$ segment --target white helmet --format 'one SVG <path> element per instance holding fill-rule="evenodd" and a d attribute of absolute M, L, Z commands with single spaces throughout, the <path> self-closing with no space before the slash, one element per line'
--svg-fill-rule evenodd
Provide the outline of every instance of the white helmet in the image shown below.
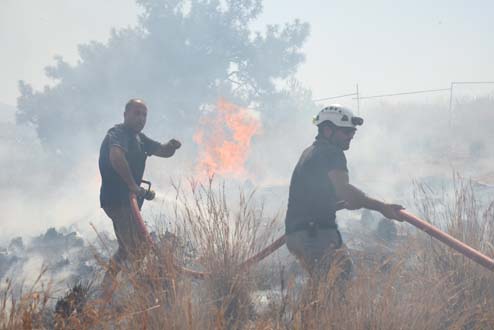
<path fill-rule="evenodd" d="M 317 116 L 313 117 L 313 123 L 317 126 L 321 124 L 326 121 L 329 121 L 338 127 L 344 127 L 357 128 L 355 127 L 363 124 L 363 118 L 359 117 L 355 117 L 350 109 L 339 104 L 333 104 L 324 108 L 319 112 Z"/>

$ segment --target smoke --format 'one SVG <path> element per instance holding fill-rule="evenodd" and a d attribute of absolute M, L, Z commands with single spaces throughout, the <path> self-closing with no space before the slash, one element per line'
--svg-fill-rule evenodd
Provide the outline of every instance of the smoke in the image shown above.
<path fill-rule="evenodd" d="M 15 236 L 34 237 L 44 234 L 49 227 L 65 228 L 66 233 L 77 232 L 87 244 L 95 235 L 88 223 L 93 222 L 99 230 L 112 233 L 111 223 L 100 209 L 98 200 L 100 180 L 97 164 L 99 146 L 107 129 L 122 121 L 123 106 L 130 97 L 143 97 L 150 108 L 146 135 L 161 142 L 177 137 L 184 145 L 171 160 L 152 157 L 148 160 L 145 178 L 152 181 L 161 198 L 145 206 L 144 215 L 147 219 L 159 217 L 175 198 L 169 180 L 189 178 L 197 174 L 197 168 L 202 162 L 213 168 L 220 179 L 231 185 L 258 189 L 258 198 L 263 199 L 269 212 L 282 214 L 286 205 L 290 175 L 302 151 L 311 144 L 317 132 L 310 119 L 325 105 L 313 103 L 311 91 L 292 78 L 303 59 L 300 49 L 308 34 L 308 27 L 298 21 L 283 28 L 271 26 L 262 37 L 245 28 L 261 8 L 255 4 L 248 13 L 222 12 L 201 2 L 204 7 L 192 8 L 184 15 L 152 7 L 149 1 L 140 1 L 149 5 L 138 28 L 115 31 L 107 43 L 91 43 L 80 47 L 81 62 L 71 66 L 58 57 L 57 64 L 46 71 L 56 85 L 41 91 L 34 91 L 28 84 L 20 83 L 21 94 L 17 109 L 6 107 L 0 111 L 1 142 L 0 147 L 0 197 L 2 208 L 2 231 L 0 241 L 6 244 Z M 454 111 L 450 114 L 447 102 L 416 98 L 415 102 L 364 105 L 360 111 L 366 122 L 358 131 L 347 154 L 351 182 L 372 196 L 412 208 L 413 181 L 423 182 L 437 189 L 449 184 L 452 172 L 457 171 L 483 184 L 482 193 L 491 198 L 494 181 L 492 165 L 494 153 L 488 141 L 493 141 L 494 101 L 492 95 L 481 98 L 454 100 Z M 225 144 L 226 136 L 199 140 L 215 130 L 232 130 L 231 122 L 213 105 L 221 98 L 235 106 L 243 114 L 256 114 L 248 124 L 248 134 L 234 144 Z M 39 256 L 28 254 L 27 262 L 18 271 L 24 275 L 36 273 L 50 254 Z M 360 212 L 347 212 L 340 215 L 344 226 L 346 219 L 360 217 Z M 221 156 L 234 157 L 234 163 L 218 164 L 227 159 Z M 214 123 L 200 120 L 208 115 L 218 120 Z M 210 152 L 219 146 L 233 149 Z M 207 155 L 216 155 L 212 160 L 204 161 Z M 78 248 L 69 250 L 72 257 Z M 14 124 L 14 110 L 18 121 Z"/>
<path fill-rule="evenodd" d="M 456 103 L 451 121 L 448 107 L 445 103 L 425 104 L 416 103 L 398 104 L 380 104 L 375 107 L 361 109 L 366 122 L 358 131 L 347 154 L 351 181 L 370 195 L 389 201 L 399 202 L 410 208 L 412 202 L 413 181 L 424 182 L 440 189 L 450 181 L 452 174 L 456 171 L 483 184 L 494 184 L 494 174 L 490 166 L 493 154 L 487 142 L 494 137 L 488 123 L 492 122 L 492 97 L 465 100 Z M 4 121 L 4 142 L 1 149 L 3 166 L 6 170 L 1 175 L 3 213 L 7 221 L 3 222 L 2 240 L 6 241 L 13 236 L 41 234 L 47 227 L 69 226 L 89 237 L 95 236 L 88 222 L 94 222 L 98 227 L 111 232 L 111 224 L 99 208 L 98 201 L 100 179 L 97 167 L 97 153 L 100 143 L 94 143 L 91 151 L 81 155 L 81 160 L 67 172 L 63 170 L 64 156 L 46 152 L 33 129 Z M 272 210 L 281 209 L 285 206 L 291 172 L 304 148 L 312 143 L 317 130 L 309 121 L 322 105 L 317 106 L 303 98 L 293 88 L 283 103 L 269 104 L 272 113 L 285 113 L 279 121 L 268 120 L 261 113 L 262 134 L 253 135 L 251 145 L 243 150 L 241 162 L 235 165 L 238 170 L 252 175 L 234 175 L 218 172 L 219 180 L 233 181 L 232 185 L 243 185 L 247 182 L 249 187 L 259 187 L 259 195 L 272 205 Z M 172 159 L 149 158 L 145 177 L 153 182 L 155 188 L 165 196 L 171 192 L 170 178 L 187 178 L 195 175 L 201 159 L 201 145 L 196 146 L 193 136 L 180 136 L 184 146 Z M 155 202 L 153 207 L 155 214 L 162 204 Z M 207 130 L 213 126 L 201 126 Z M 223 129 L 228 130 L 228 125 L 224 124 Z"/>
<path fill-rule="evenodd" d="M 398 104 L 382 104 L 365 112 L 366 122 L 356 136 L 352 148 L 349 153 L 350 163 L 354 169 L 354 177 L 361 182 L 370 181 L 379 178 L 386 180 L 393 178 L 394 186 L 402 186 L 414 179 L 430 177 L 447 177 L 454 171 L 459 171 L 465 175 L 476 178 L 490 171 L 485 162 L 492 158 L 494 154 L 486 144 L 493 136 L 486 123 L 494 118 L 490 110 L 494 101 L 489 95 L 484 98 L 465 100 L 456 104 L 451 114 L 446 102 L 427 104 L 418 103 Z M 386 189 L 378 182 L 373 186 L 385 193 Z M 386 193 L 393 192 L 392 188 Z"/>
<path fill-rule="evenodd" d="M 14 236 L 22 236 L 37 235 L 45 231 L 49 227 L 56 227 L 71 226 L 75 229 L 91 236 L 88 221 L 93 221 L 102 225 L 105 230 L 111 228 L 103 218 L 98 206 L 99 174 L 96 166 L 97 162 L 97 156 L 93 150 L 91 154 L 82 154 L 81 161 L 68 172 L 64 171 L 65 166 L 63 156 L 56 153 L 49 153 L 43 147 L 33 127 L 29 126 L 17 125 L 12 121 L 14 113 L 14 107 L 5 107 L 3 113 L 5 119 L 0 122 L 2 129 L 2 143 L 0 147 L 0 162 L 3 170 L 0 174 L 0 197 L 2 208 L 2 232 L 0 236 L 0 242 L 5 242 Z"/>

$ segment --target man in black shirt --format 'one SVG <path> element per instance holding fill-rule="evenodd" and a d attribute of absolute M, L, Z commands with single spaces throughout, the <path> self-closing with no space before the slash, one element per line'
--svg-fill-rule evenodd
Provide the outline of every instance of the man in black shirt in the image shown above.
<path fill-rule="evenodd" d="M 182 146 L 180 142 L 174 139 L 165 144 L 161 144 L 149 138 L 141 132 L 145 125 L 148 111 L 144 102 L 140 99 L 130 99 L 125 107 L 124 116 L 124 123 L 116 125 L 108 131 L 101 145 L 99 159 L 99 166 L 102 182 L 100 193 L 100 205 L 112 221 L 119 247 L 113 258 L 111 270 L 107 275 L 115 275 L 120 269 L 121 264 L 127 260 L 135 261 L 141 259 L 146 252 L 145 238 L 134 217 L 130 205 L 129 194 L 134 193 L 139 197 L 144 197 L 146 190 L 140 186 L 144 171 L 147 157 L 153 155 L 167 158 L 173 156 L 176 150 Z"/>
<path fill-rule="evenodd" d="M 351 271 L 351 262 L 338 230 L 336 220 L 336 211 L 342 208 L 353 210 L 363 208 L 379 211 L 387 218 L 399 220 L 399 211 L 404 207 L 394 204 L 388 204 L 369 197 L 349 183 L 347 163 L 344 151 L 348 149 L 356 131 L 356 127 L 363 124 L 363 119 L 354 116 L 351 110 L 340 105 L 331 105 L 321 110 L 314 120 L 314 124 L 318 126 L 318 134 L 314 143 L 303 152 L 293 172 L 290 185 L 288 207 L 285 222 L 287 241 L 287 246 L 290 252 L 295 255 L 305 269 L 312 275 L 323 275 L 327 273 L 331 264 L 339 260 L 344 271 L 343 275 L 347 277 Z"/>

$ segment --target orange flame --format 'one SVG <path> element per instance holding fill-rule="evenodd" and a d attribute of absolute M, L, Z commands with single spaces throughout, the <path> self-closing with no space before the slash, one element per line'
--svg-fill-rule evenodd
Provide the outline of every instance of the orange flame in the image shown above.
<path fill-rule="evenodd" d="M 198 129 L 194 136 L 194 140 L 199 146 L 199 159 L 196 170 L 200 175 L 205 173 L 209 176 L 216 174 L 238 178 L 245 178 L 248 174 L 245 168 L 245 163 L 247 159 L 250 147 L 251 139 L 259 130 L 261 126 L 260 120 L 253 115 L 249 110 L 228 102 L 221 98 L 216 105 L 216 110 L 209 115 L 202 118 Z"/>

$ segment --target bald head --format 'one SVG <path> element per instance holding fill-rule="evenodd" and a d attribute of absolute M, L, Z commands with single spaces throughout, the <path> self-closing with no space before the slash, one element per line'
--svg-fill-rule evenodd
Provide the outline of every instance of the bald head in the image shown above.
<path fill-rule="evenodd" d="M 131 129 L 136 133 L 139 133 L 144 127 L 146 122 L 147 116 L 147 107 L 142 99 L 135 98 L 128 101 L 125 107 L 124 116 L 124 124 Z"/>
<path fill-rule="evenodd" d="M 125 112 L 129 111 L 131 108 L 138 107 L 143 107 L 147 109 L 147 107 L 145 103 L 142 99 L 137 98 L 133 98 L 128 101 L 125 106 Z"/>

